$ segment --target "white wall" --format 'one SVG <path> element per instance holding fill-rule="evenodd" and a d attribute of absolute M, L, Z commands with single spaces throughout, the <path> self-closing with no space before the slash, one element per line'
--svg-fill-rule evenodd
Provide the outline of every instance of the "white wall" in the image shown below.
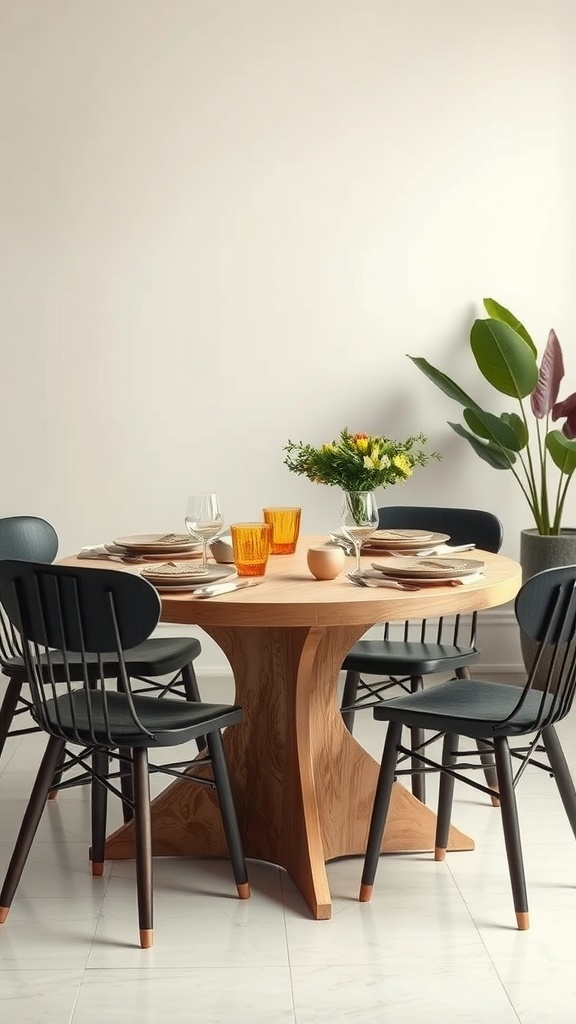
<path fill-rule="evenodd" d="M 402 437 L 423 429 L 444 457 L 381 501 L 463 504 L 491 508 L 505 522 L 505 552 L 517 556 L 519 529 L 531 522 L 513 478 L 483 466 L 445 424 L 459 412 L 418 373 L 405 354 L 422 354 L 454 374 L 466 389 L 488 401 L 468 354 L 467 334 L 483 295 L 494 295 L 521 315 L 542 346 L 551 325 L 564 343 L 568 393 L 576 387 L 575 319 L 576 145 L 574 132 L 576 3 L 567 0 L 0 0 L 0 110 L 3 157 L 0 166 L 0 335 L 2 347 L 2 515 L 35 511 L 58 526 L 62 553 L 124 533 L 179 528 L 188 489 L 221 490 L 228 520 L 257 517 L 263 503 L 301 503 L 305 533 L 323 530 L 336 522 L 338 496 L 287 473 L 281 448 L 288 438 L 327 441 L 343 426 Z"/>

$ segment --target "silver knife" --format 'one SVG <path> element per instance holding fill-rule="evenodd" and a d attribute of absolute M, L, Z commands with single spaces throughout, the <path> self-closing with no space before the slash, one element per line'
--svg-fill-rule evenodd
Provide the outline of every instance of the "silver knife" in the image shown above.
<path fill-rule="evenodd" d="M 207 598 L 224 594 L 237 590 L 258 585 L 263 581 L 259 579 L 246 579 L 227 583 L 217 584 L 196 589 L 192 592 L 194 597 Z"/>

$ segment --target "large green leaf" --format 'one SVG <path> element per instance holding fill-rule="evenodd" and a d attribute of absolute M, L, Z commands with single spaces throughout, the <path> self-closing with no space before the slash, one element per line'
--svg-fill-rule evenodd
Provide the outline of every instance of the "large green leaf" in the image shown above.
<path fill-rule="evenodd" d="M 493 468 L 502 470 L 509 469 L 511 464 L 515 461 L 515 455 L 510 451 L 506 456 L 500 449 L 488 442 L 481 441 L 476 437 L 468 432 L 461 424 L 449 422 L 449 424 L 457 434 L 467 440 L 477 455 L 486 462 Z"/>
<path fill-rule="evenodd" d="M 470 337 L 470 344 L 479 369 L 483 375 L 493 387 L 501 393 L 520 399 L 529 395 L 534 389 L 538 381 L 538 369 L 536 359 L 530 348 L 508 324 L 494 319 L 477 319 L 472 326 Z"/>
<path fill-rule="evenodd" d="M 495 300 L 491 298 L 484 298 L 483 303 L 489 317 L 507 324 L 527 343 L 533 352 L 535 357 L 537 356 L 537 349 L 530 335 L 524 326 L 514 314 Z"/>
<path fill-rule="evenodd" d="M 518 442 L 518 448 L 514 449 L 519 451 L 525 448 L 528 444 L 529 436 L 526 424 L 522 418 L 517 413 L 502 413 L 500 418 L 513 429 L 516 435 Z"/>
<path fill-rule="evenodd" d="M 523 446 L 519 441 L 518 436 L 511 426 L 498 417 L 485 411 L 479 411 L 467 408 L 463 411 L 466 422 L 475 435 L 492 442 L 498 447 L 514 451 L 520 451 Z"/>
<path fill-rule="evenodd" d="M 572 475 L 576 469 L 576 439 L 570 440 L 560 431 L 554 430 L 547 433 L 545 441 L 547 450 L 555 464 L 565 475 Z"/>
<path fill-rule="evenodd" d="M 468 395 L 452 380 L 445 374 L 433 366 L 425 358 L 408 356 L 408 357 L 443 393 L 463 406 L 475 409 L 481 411 L 480 406 Z"/>

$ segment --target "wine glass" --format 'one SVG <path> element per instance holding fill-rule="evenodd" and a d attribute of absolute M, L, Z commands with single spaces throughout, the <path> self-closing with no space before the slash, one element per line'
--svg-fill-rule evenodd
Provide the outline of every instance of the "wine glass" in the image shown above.
<path fill-rule="evenodd" d="M 206 573 L 208 566 L 208 542 L 219 533 L 223 525 L 223 519 L 219 495 L 215 493 L 190 493 L 187 500 L 185 519 L 185 524 L 187 531 L 191 537 L 202 542 L 203 550 L 202 573 Z"/>
<path fill-rule="evenodd" d="M 356 564 L 354 572 L 360 572 L 360 552 L 362 543 L 370 537 L 378 527 L 379 517 L 374 491 L 354 491 L 344 493 L 342 501 L 341 518 L 341 531 L 353 544 L 356 557 Z"/>

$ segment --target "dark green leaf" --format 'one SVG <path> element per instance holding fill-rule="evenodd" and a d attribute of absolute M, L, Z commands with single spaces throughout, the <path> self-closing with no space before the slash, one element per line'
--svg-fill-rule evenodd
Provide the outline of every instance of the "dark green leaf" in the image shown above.
<path fill-rule="evenodd" d="M 427 360 L 421 357 L 407 357 L 444 393 L 449 397 L 465 407 L 481 410 L 475 401 L 468 395 L 453 381 L 441 371 L 432 366 Z"/>
<path fill-rule="evenodd" d="M 505 323 L 494 319 L 478 320 L 473 323 L 470 336 L 470 344 L 480 372 L 497 391 L 520 400 L 529 395 L 534 389 L 538 380 L 538 369 L 536 359 L 532 351 L 512 328 Z"/>
<path fill-rule="evenodd" d="M 477 455 L 486 462 L 493 468 L 502 470 L 509 469 L 511 464 L 515 462 L 515 455 L 511 452 L 506 455 L 498 448 L 490 443 L 483 442 L 473 435 L 468 432 L 461 424 L 449 422 L 449 424 L 456 433 L 467 440 Z"/>
<path fill-rule="evenodd" d="M 569 440 L 561 431 L 553 430 L 548 433 L 545 440 L 547 450 L 555 464 L 565 475 L 572 475 L 576 469 L 576 440 Z"/>
<path fill-rule="evenodd" d="M 518 452 L 522 447 L 514 430 L 500 418 L 488 412 L 469 409 L 464 409 L 464 417 L 466 422 L 475 435 L 492 442 L 498 447 Z"/>
<path fill-rule="evenodd" d="M 527 446 L 529 438 L 527 427 L 523 419 L 517 413 L 501 413 L 501 419 L 509 425 L 514 431 L 516 435 L 518 443 L 518 447 L 514 449 L 519 451 L 523 449 Z"/>
<path fill-rule="evenodd" d="M 484 306 L 489 317 L 507 324 L 527 343 L 533 352 L 535 357 L 537 356 L 537 349 L 531 337 L 522 323 L 510 311 L 493 299 L 486 297 L 483 301 Z"/>

